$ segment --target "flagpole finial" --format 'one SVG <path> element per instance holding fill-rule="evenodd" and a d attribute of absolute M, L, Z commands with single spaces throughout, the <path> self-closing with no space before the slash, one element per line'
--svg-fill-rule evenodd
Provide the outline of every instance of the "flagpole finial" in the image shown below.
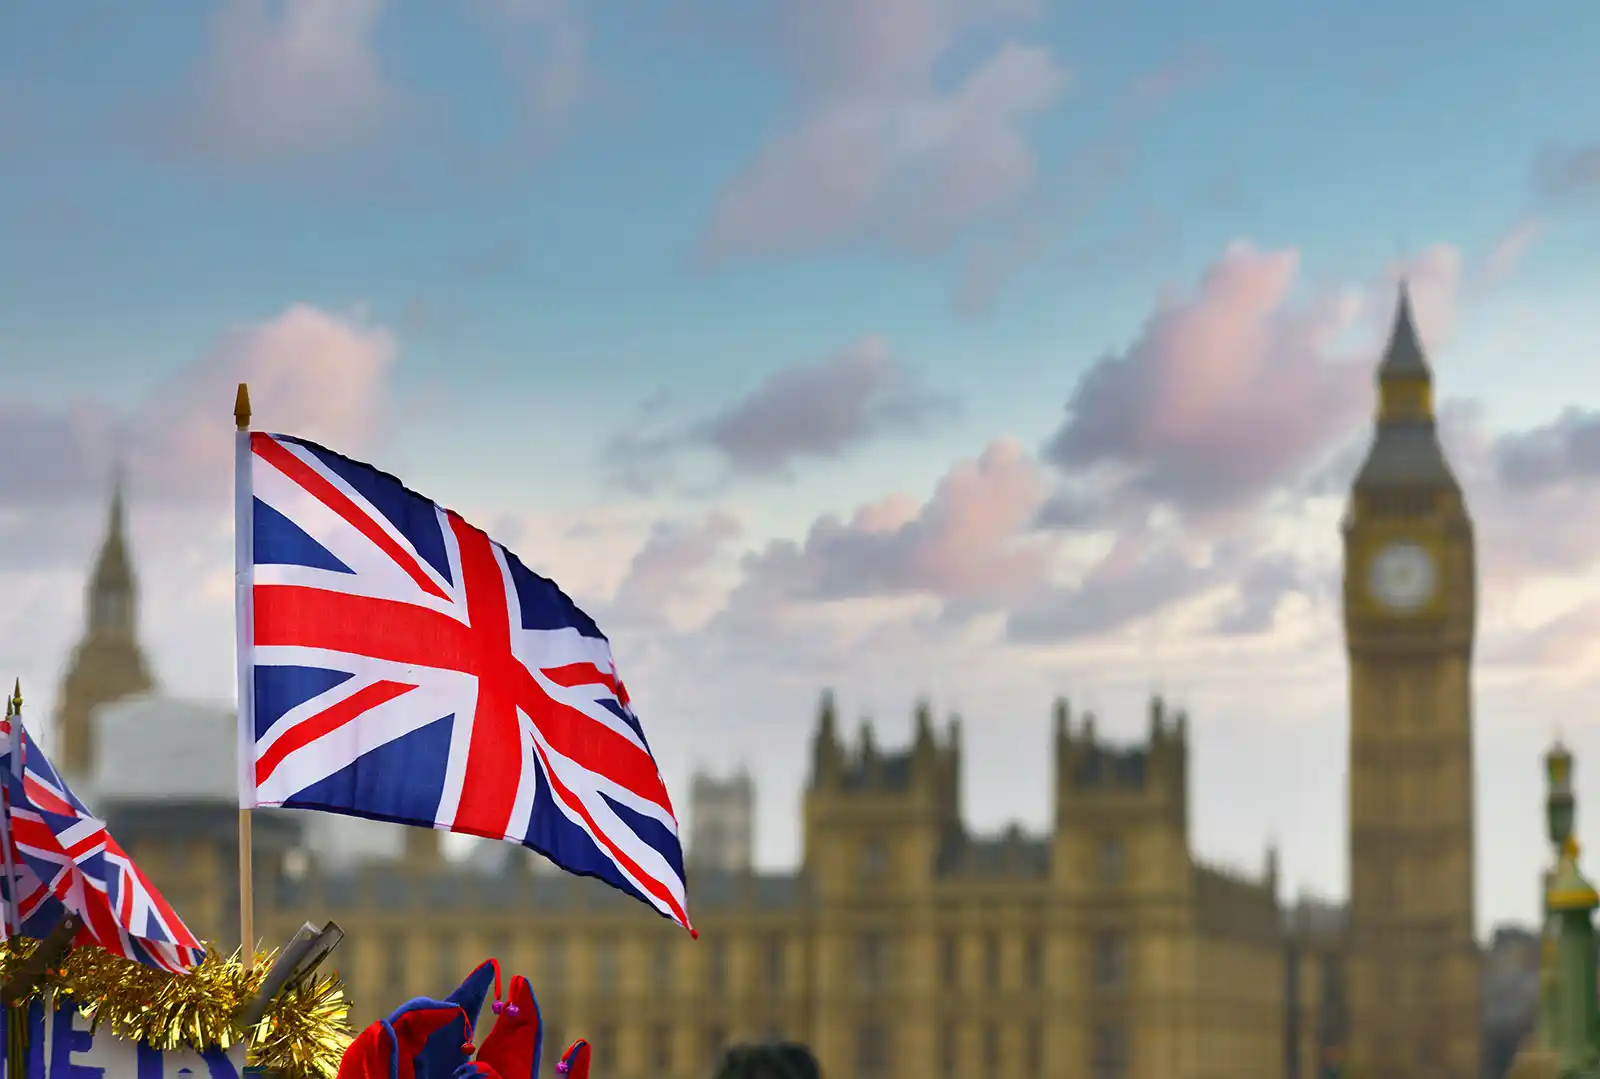
<path fill-rule="evenodd" d="M 9 702 L 9 714 L 21 715 L 22 706 L 23 700 L 20 689 L 20 678 L 17 678 L 14 683 L 14 690 L 11 698 Z"/>
<path fill-rule="evenodd" d="M 237 429 L 243 431 L 249 429 L 251 418 L 251 407 L 247 383 L 241 382 L 238 386 L 234 408 L 234 413 Z"/>

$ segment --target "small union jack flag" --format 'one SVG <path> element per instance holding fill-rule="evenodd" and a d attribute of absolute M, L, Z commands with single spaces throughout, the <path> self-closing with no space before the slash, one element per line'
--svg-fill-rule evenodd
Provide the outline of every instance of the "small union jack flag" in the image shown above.
<path fill-rule="evenodd" d="M 9 905 L 15 884 L 15 921 L 24 935 L 42 939 L 68 910 L 84 922 L 73 943 L 95 945 L 141 964 L 178 973 L 190 972 L 204 959 L 205 948 L 87 807 L 72 793 L 15 715 L 0 723 L 0 765 L 11 848 L 10 864 L 0 873 Z"/>
<path fill-rule="evenodd" d="M 689 928 L 678 825 L 662 778 L 602 631 L 553 582 L 532 572 L 500 543 L 387 474 L 299 438 L 247 431 L 240 435 L 238 481 L 241 804 L 325 811 L 506 840 L 531 848 L 568 872 L 599 878 Z"/>

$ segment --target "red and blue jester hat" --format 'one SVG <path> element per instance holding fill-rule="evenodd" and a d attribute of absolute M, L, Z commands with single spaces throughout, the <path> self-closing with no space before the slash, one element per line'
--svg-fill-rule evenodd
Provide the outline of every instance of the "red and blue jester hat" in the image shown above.
<path fill-rule="evenodd" d="M 502 1000 L 500 965 L 493 959 L 481 963 L 445 1001 L 416 997 L 358 1034 L 343 1057 L 337 1079 L 538 1079 L 543 1045 L 543 1031 L 539 1008 L 528 980 L 519 975 L 512 978 L 509 994 Z M 591 1051 L 588 1043 L 580 1039 L 570 1046 L 555 1067 L 563 1079 L 588 1079 Z M 494 989 L 493 1026 L 480 1048 L 473 1043 L 474 1025 L 492 983 Z"/>

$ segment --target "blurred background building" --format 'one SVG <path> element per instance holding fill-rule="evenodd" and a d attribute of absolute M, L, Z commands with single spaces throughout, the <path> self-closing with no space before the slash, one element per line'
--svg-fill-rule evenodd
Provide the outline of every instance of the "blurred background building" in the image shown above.
<path fill-rule="evenodd" d="M 754 812 L 755 791 L 753 779 L 746 770 L 730 777 L 720 778 L 698 773 L 691 780 L 686 858 L 691 869 L 736 874 L 749 872 L 752 867 L 755 829 Z"/>
<path fill-rule="evenodd" d="M 1468 1079 L 1499 1074 L 1533 1022 L 1539 949 L 1523 931 L 1501 931 L 1485 952 L 1474 939 L 1470 669 L 1476 605 L 1472 524 L 1434 431 L 1430 377 L 1404 296 L 1380 370 L 1377 427 L 1344 524 L 1346 637 L 1350 666 L 1350 904 L 1280 903 L 1275 853 L 1251 876 L 1202 864 L 1189 842 L 1188 717 L 1152 699 L 1144 742 L 1111 747 L 1063 701 L 1040 731 L 1056 774 L 1054 825 L 1047 834 L 972 835 L 960 815 L 960 721 L 936 729 L 931 708 L 919 707 L 910 746 L 885 751 L 864 722 L 849 743 L 829 697 L 819 707 L 804 812 L 803 863 L 789 873 L 757 872 L 753 858 L 754 780 L 747 774 L 692 781 L 687 824 L 690 887 L 699 943 L 601 884 L 556 873 L 525 851 L 484 843 L 464 862 L 444 858 L 437 833 L 308 814 L 260 812 L 256 828 L 257 928 L 269 944 L 284 940 L 305 920 L 337 919 L 349 935 L 336 957 L 363 1024 L 413 995 L 441 992 L 488 954 L 534 981 L 554 1041 L 589 1037 L 598 1078 L 701 1076 L 731 1040 L 790 1039 L 812 1045 L 829 1079 L 917 1079 L 999 1072 L 1031 1079 L 1321 1079 L 1337 1061 L 1348 1079 Z M 55 723 L 59 764 L 197 933 L 230 948 L 237 944 L 235 736 L 231 711 L 160 696 L 137 638 L 137 590 L 119 490 L 87 594 L 85 635 L 69 661 Z"/>

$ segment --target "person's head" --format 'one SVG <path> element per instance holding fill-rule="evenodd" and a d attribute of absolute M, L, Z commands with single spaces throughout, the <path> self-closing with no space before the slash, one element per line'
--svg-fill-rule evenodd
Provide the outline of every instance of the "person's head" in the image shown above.
<path fill-rule="evenodd" d="M 714 1074 L 714 1079 L 821 1079 L 819 1066 L 815 1058 L 805 1046 L 793 1043 L 736 1046 L 729 1049 L 723 1056 Z"/>

